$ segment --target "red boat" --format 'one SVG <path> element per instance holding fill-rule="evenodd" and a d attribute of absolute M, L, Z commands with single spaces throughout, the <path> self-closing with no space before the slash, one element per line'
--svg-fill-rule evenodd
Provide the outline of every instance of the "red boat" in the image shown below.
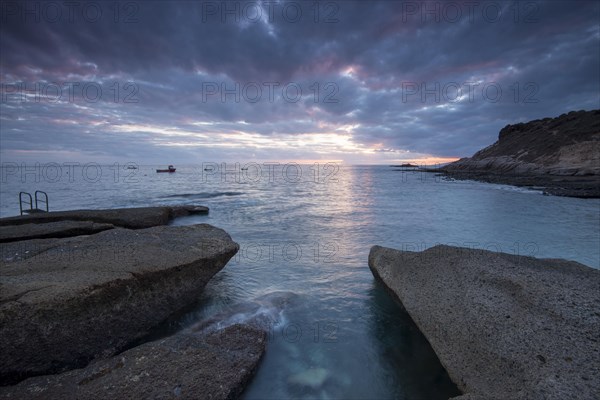
<path fill-rule="evenodd" d="M 173 165 L 169 165 L 167 169 L 157 169 L 156 172 L 159 173 L 163 173 L 165 172 L 172 173 L 176 171 L 176 168 L 173 167 Z"/>

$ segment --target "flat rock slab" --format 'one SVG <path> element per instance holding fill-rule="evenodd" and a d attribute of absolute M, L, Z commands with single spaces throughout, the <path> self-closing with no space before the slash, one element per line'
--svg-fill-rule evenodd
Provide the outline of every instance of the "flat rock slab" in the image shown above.
<path fill-rule="evenodd" d="M 369 254 L 369 265 L 372 271 L 397 297 L 428 340 L 452 379 L 465 394 L 460 399 L 600 399 L 600 272 L 575 262 L 553 259 L 539 259 L 480 250 L 443 246 L 437 246 L 422 252 L 409 252 L 374 246 Z"/>
<path fill-rule="evenodd" d="M 266 340 L 266 332 L 242 325 L 235 325 L 205 336 L 177 334 L 166 339 L 147 343 L 131 349 L 109 359 L 96 362 L 83 369 L 74 370 L 58 375 L 30 378 L 14 386 L 0 388 L 0 398 L 5 399 L 125 399 L 129 398 L 146 399 L 231 399 L 238 398 L 244 387 L 254 373 L 265 350 Z"/>
<path fill-rule="evenodd" d="M 4 218 L 0 219 L 0 226 L 27 224 L 41 224 L 45 223 L 69 220 L 74 221 L 90 221 L 98 223 L 106 223 L 125 228 L 134 229 L 142 229 L 157 226 L 166 225 L 172 218 L 194 214 L 203 214 L 208 213 L 208 208 L 201 206 L 165 206 L 163 207 L 123 208 L 119 209 L 99 210 L 81 210 L 63 211 L 43 213 Z"/>
<path fill-rule="evenodd" d="M 89 236 L 81 236 L 63 239 L 41 239 L 3 244 L 12 249 L 25 243 L 37 249 L 8 262 L 3 260 L 0 264 L 0 382 L 6 384 L 30 376 L 50 373 L 85 365 L 95 357 L 111 355 L 142 336 L 172 313 L 197 300 L 200 292 L 211 277 L 222 268 L 237 251 L 239 247 L 224 231 L 206 224 L 190 226 L 162 226 L 139 230 L 115 228 Z"/>
<path fill-rule="evenodd" d="M 114 228 L 114 225 L 105 223 L 97 223 L 89 221 L 73 221 L 68 220 L 41 224 L 28 223 L 28 224 L 0 226 L 0 243 L 11 242 L 23 240 L 46 238 L 60 238 L 84 235 L 91 235 L 106 230 Z"/>

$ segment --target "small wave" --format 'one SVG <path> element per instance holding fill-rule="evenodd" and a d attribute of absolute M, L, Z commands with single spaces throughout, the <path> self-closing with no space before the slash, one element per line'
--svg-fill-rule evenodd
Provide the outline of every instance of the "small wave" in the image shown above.
<path fill-rule="evenodd" d="M 234 196 L 243 195 L 243 192 L 203 192 L 199 193 L 187 193 L 177 194 L 164 196 L 161 198 L 193 198 L 197 199 L 212 198 L 224 196 Z"/>
<path fill-rule="evenodd" d="M 286 307 L 297 295 L 291 292 L 273 292 L 249 302 L 239 303 L 228 310 L 223 311 L 190 327 L 189 330 L 196 333 L 205 333 L 223 329 L 234 324 L 247 324 L 266 331 L 277 330 L 284 326 L 288 322 L 284 312 Z"/>
<path fill-rule="evenodd" d="M 544 192 L 543 188 L 527 187 L 522 187 L 510 185 L 499 184 L 495 187 L 500 190 L 516 192 L 520 193 L 541 194 L 545 193 Z"/>
<path fill-rule="evenodd" d="M 248 324 L 267 330 L 274 328 L 278 328 L 284 324 L 286 320 L 283 314 L 283 310 L 278 310 L 271 308 L 262 306 L 257 309 L 249 312 L 238 313 L 221 320 L 216 321 L 203 329 L 208 330 L 221 330 L 227 327 L 237 324 Z"/>

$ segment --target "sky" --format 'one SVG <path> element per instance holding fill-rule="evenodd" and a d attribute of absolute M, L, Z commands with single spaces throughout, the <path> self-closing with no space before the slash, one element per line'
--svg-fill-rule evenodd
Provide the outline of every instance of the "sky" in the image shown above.
<path fill-rule="evenodd" d="M 600 108 L 600 1 L 445 2 L 383 1 L 164 1 L 27 2 L 2 0 L 0 12 L 0 156 L 3 162 L 134 162 L 142 164 L 198 164 L 204 162 L 337 162 L 349 164 L 440 163 L 467 156 L 493 143 L 504 125 L 559 115 L 574 110 Z"/>

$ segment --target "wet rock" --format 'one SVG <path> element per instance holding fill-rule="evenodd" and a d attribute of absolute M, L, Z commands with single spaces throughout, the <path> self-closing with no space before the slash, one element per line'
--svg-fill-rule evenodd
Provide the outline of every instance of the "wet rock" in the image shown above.
<path fill-rule="evenodd" d="M 74 370 L 57 375 L 30 378 L 17 385 L 0 388 L 0 399 L 91 399 L 229 399 L 238 398 L 246 384 L 254 373 L 265 350 L 266 336 L 264 332 L 244 325 L 234 325 L 223 330 L 211 333 L 205 336 L 185 334 L 177 334 L 165 339 L 147 343 L 131 349 L 109 359 L 93 363 L 83 369 Z"/>
<path fill-rule="evenodd" d="M 204 214 L 208 213 L 208 208 L 201 206 L 166 206 L 162 207 L 123 208 L 119 209 L 99 210 L 83 210 L 61 211 L 4 218 L 0 219 L 0 226 L 27 224 L 40 224 L 61 221 L 91 221 L 91 222 L 112 224 L 116 226 L 131 229 L 142 229 L 157 226 L 166 225 L 172 218 L 194 214 Z"/>
<path fill-rule="evenodd" d="M 428 340 L 452 379 L 465 394 L 459 399 L 598 399 L 600 395 L 600 271 L 570 261 L 554 259 L 543 259 L 446 246 L 437 246 L 422 252 L 401 251 L 375 246 L 370 250 L 369 265 L 373 273 L 399 300 Z"/>
<path fill-rule="evenodd" d="M 223 230 L 204 224 L 191 226 L 161 226 L 138 230 L 115 228 L 92 235 L 60 239 L 40 239 L 3 244 L 13 251 L 25 242 L 33 250 L 7 261 L 3 258 L 0 264 L 0 380 L 2 384 L 12 383 L 29 376 L 52 373 L 85 365 L 94 358 L 113 354 L 139 338 L 174 312 L 197 300 L 200 292 L 211 277 L 222 268 L 239 248 Z"/>

